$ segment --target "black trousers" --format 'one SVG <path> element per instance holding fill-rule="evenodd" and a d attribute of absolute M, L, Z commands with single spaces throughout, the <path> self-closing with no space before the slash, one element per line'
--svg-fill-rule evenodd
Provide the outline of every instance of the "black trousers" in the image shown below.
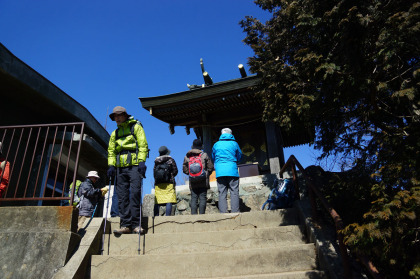
<path fill-rule="evenodd" d="M 192 188 L 191 191 L 191 214 L 193 215 L 197 214 L 197 201 L 198 199 L 199 207 L 199 213 L 201 214 L 205 214 L 207 198 L 207 188 L 205 187 L 200 187 L 198 188 Z"/>
<path fill-rule="evenodd" d="M 141 197 L 142 179 L 139 172 L 137 166 L 129 166 L 131 167 L 118 168 L 117 173 L 117 181 L 116 190 L 118 197 L 118 204 L 120 220 L 120 227 L 129 227 L 134 228 L 140 226 L 140 211 Z"/>

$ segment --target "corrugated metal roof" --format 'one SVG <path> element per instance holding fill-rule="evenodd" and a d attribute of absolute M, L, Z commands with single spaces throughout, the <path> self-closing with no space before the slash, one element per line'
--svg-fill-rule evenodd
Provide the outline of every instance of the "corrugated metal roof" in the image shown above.
<path fill-rule="evenodd" d="M 1 83 L 0 98 L 1 102 L 8 105 L 2 107 L 2 114 L 14 117 L 3 117 L 0 121 L 2 125 L 14 125 L 43 124 L 70 122 L 85 122 L 87 131 L 94 138 L 104 147 L 108 146 L 109 136 L 107 131 L 91 113 L 83 106 L 47 79 L 17 57 L 2 44 L 0 42 L 0 85 Z"/>

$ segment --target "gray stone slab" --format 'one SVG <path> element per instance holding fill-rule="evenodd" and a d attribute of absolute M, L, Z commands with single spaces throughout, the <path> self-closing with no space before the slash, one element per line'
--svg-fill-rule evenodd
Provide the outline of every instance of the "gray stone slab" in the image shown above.
<path fill-rule="evenodd" d="M 65 265 L 69 253 L 75 246 L 76 242 L 80 240 L 79 236 L 71 232 L 62 232 L 53 230 L 50 232 L 0 232 L 0 243 L 3 243 L 0 252 L 0 278 L 23 278 L 27 279 L 34 278 L 51 278 L 56 271 Z"/>
<path fill-rule="evenodd" d="M 238 279 L 236 278 L 245 279 L 299 279 L 325 279 L 327 278 L 324 272 L 316 270 L 309 270 L 307 271 L 298 271 L 279 273 L 259 274 L 255 275 L 241 276 L 219 277 L 213 277 L 210 279 Z"/>
<path fill-rule="evenodd" d="M 0 232 L 34 232 L 58 230 L 63 231 L 71 231 L 75 232 L 77 224 L 77 210 L 73 210 L 73 207 L 65 206 L 46 206 L 42 207 L 34 206 L 27 206 L 23 207 L 0 207 Z"/>
<path fill-rule="evenodd" d="M 287 225 L 295 225 L 300 224 L 295 209 L 291 208 L 292 209 L 286 209 L 271 211 L 259 211 L 240 213 L 235 213 L 200 215 L 193 215 L 177 216 L 176 220 L 173 216 L 164 216 L 153 218 L 149 218 L 147 232 L 152 233 L 193 232 L 210 231 L 233 230 L 270 227 L 275 227 Z"/>
<path fill-rule="evenodd" d="M 287 225 L 299 225 L 299 220 L 296 209 L 292 208 L 289 209 L 243 212 L 245 213 L 237 213 L 193 215 L 162 216 L 154 217 L 144 217 L 142 223 L 148 234 L 155 233 L 194 232 L 209 231 L 233 230 L 272 227 L 277 227 Z M 119 227 L 119 218 L 110 218 L 111 228 L 113 230 Z"/>
<path fill-rule="evenodd" d="M 0 207 L 0 243 L 3 244 L 0 250 L 0 278 L 50 278 L 59 269 L 64 266 L 70 257 L 72 252 L 80 241 L 80 236 L 74 233 L 77 222 L 77 217 L 75 212 L 72 207 L 56 207 L 52 206 L 38 207 L 27 206 L 25 207 Z"/>
<path fill-rule="evenodd" d="M 196 232 L 174 233 L 150 234 L 142 236 L 140 244 L 141 254 L 195 253 L 200 252 L 208 252 L 254 248 L 267 248 L 285 245 L 294 245 L 304 243 L 303 235 L 299 226 L 294 225 L 290 226 L 284 226 L 272 228 L 250 229 L 221 231 L 213 232 Z M 109 239 L 107 234 L 106 243 L 110 240 L 109 250 L 105 251 L 107 255 L 138 255 L 139 238 L 138 235 L 133 234 L 116 237 L 111 234 Z"/>
<path fill-rule="evenodd" d="M 79 246 L 65 266 L 61 268 L 54 274 L 53 279 L 72 279 L 85 278 L 87 268 L 89 264 L 91 255 L 97 254 L 100 249 L 102 240 L 104 218 L 93 218 L 87 227 Z"/>
<path fill-rule="evenodd" d="M 243 276 L 259 274 L 264 274 L 268 271 L 275 273 L 295 271 L 310 270 L 315 269 L 315 253 L 313 244 L 303 244 L 265 249 L 257 249 L 235 250 L 201 253 L 148 255 L 132 256 L 92 256 L 91 275 L 91 279 L 100 278 L 122 278 L 126 279 L 133 278 L 201 278 L 216 277 Z"/>

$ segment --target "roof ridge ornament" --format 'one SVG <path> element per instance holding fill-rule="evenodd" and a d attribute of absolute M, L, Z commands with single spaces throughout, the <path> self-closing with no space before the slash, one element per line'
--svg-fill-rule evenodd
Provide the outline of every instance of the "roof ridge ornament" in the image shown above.
<path fill-rule="evenodd" d="M 202 72 L 202 73 L 204 80 L 206 86 L 214 84 L 213 83 L 213 82 L 208 72 L 206 70 L 205 72 L 203 60 L 204 59 L 200 58 L 200 64 Z"/>
<path fill-rule="evenodd" d="M 191 85 L 187 83 L 187 86 L 190 90 L 195 89 L 202 88 L 206 86 L 204 84 L 200 85 L 191 84 L 193 85 Z"/>
<path fill-rule="evenodd" d="M 248 77 L 247 76 L 247 74 L 243 65 L 244 64 L 239 64 L 238 67 L 242 78 Z"/>
<path fill-rule="evenodd" d="M 206 86 L 212 85 L 213 83 L 212 79 L 207 71 L 205 71 L 204 66 L 203 60 L 204 59 L 200 58 L 200 65 L 202 73 L 204 80 L 204 84 L 200 85 L 191 84 L 193 85 L 191 85 L 187 83 L 187 86 L 190 90 L 195 89 L 202 88 Z"/>
<path fill-rule="evenodd" d="M 213 85 L 213 81 L 209 74 L 205 69 L 204 67 L 204 63 L 202 58 L 200 58 L 200 65 L 204 81 L 204 84 L 200 85 L 193 84 L 191 85 L 187 83 L 187 87 L 191 90 L 196 89 L 203 88 L 210 85 Z M 238 66 L 240 74 L 241 74 L 241 78 L 243 78 L 247 77 L 247 74 L 243 64 L 239 64 Z"/>

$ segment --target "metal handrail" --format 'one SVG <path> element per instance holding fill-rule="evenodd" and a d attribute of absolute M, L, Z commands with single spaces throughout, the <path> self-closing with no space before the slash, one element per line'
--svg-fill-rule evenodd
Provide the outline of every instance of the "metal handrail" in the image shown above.
<path fill-rule="evenodd" d="M 288 167 L 292 169 L 294 185 L 297 187 L 296 192 L 299 193 L 297 181 L 296 166 L 302 174 L 308 186 L 312 215 L 317 220 L 316 203 L 315 197 L 319 199 L 325 210 L 327 210 L 330 215 L 334 221 L 336 229 L 339 246 L 343 264 L 344 274 L 346 278 L 352 278 L 352 274 L 349 256 L 347 250 L 348 249 L 343 240 L 343 235 L 342 231 L 344 227 L 343 221 L 335 209 L 331 207 L 326 199 L 323 195 L 313 183 L 311 177 L 307 173 L 299 162 L 294 155 L 291 155 L 280 171 L 280 174 L 284 173 Z M 380 279 L 384 278 L 370 260 L 365 256 L 360 255 L 356 255 L 363 264 L 367 269 L 372 276 L 376 279 Z"/>
<path fill-rule="evenodd" d="M 85 122 L 76 122 L 72 123 L 59 123 L 30 125 L 0 126 L 0 140 L 3 144 L 3 156 L 5 160 L 10 163 L 10 174 L 9 181 L 4 196 L 0 197 L 0 201 L 69 201 L 69 206 L 73 203 L 75 187 L 72 187 L 71 196 L 65 195 L 66 188 L 71 182 L 75 185 L 79 163 L 80 152 L 84 133 Z M 80 139 L 72 153 L 72 149 L 74 142 L 75 134 L 80 135 Z M 46 191 L 48 183 L 48 179 L 51 179 L 51 192 L 47 196 Z M 62 184 L 62 190 L 56 186 L 59 180 Z M 75 166 L 70 170 L 70 162 Z M 58 152 L 54 155 L 54 147 Z M 68 159 L 65 161 L 63 155 Z M 63 151 L 65 147 L 68 151 Z M 52 165 L 54 159 L 56 163 Z"/>

